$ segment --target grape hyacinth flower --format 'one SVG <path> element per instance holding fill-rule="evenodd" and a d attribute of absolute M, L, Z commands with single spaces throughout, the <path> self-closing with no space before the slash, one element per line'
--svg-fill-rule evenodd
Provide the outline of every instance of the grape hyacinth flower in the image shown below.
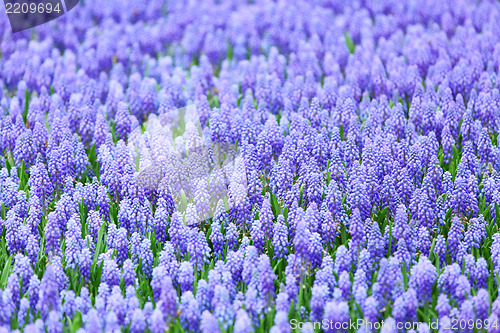
<path fill-rule="evenodd" d="M 285 219 L 283 215 L 279 215 L 275 224 L 274 227 L 273 237 L 274 255 L 275 258 L 280 259 L 284 258 L 288 253 L 288 247 L 289 243 L 288 238 L 288 231 L 287 227 L 285 223 Z"/>
<path fill-rule="evenodd" d="M 389 1 L 334 2 L 324 1 L 237 3 L 229 1 L 134 4 L 111 0 L 98 12 L 94 3 L 82 2 L 78 13 L 87 20 L 60 20 L 25 33 L 2 29 L 0 36 L 0 241 L 3 245 L 0 331 L 60 332 L 77 327 L 79 332 L 161 332 L 168 330 L 192 332 L 291 332 L 289 318 L 334 324 L 324 331 L 341 331 L 350 318 L 385 323 L 380 332 L 396 332 L 394 324 L 430 320 L 408 331 L 431 332 L 433 321 L 496 322 L 500 316 L 497 276 L 500 272 L 500 237 L 496 221 L 500 213 L 500 149 L 498 145 L 500 97 L 500 3 L 493 1 L 456 1 L 451 5 L 415 6 L 406 0 L 395 6 Z M 460 328 L 463 332 L 500 330 L 492 325 L 488 328 Z M 304 333 L 316 329 L 302 326 Z"/>

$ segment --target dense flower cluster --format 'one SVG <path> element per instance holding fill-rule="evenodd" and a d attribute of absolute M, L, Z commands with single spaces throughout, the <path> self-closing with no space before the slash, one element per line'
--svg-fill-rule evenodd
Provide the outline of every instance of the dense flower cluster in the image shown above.
<path fill-rule="evenodd" d="M 429 332 L 429 320 L 491 320 L 489 331 L 498 333 L 500 272 L 500 148 L 497 143 L 500 124 L 500 5 L 497 1 L 437 0 L 330 1 L 326 0 L 166 1 L 86 1 L 63 17 L 29 31 L 12 34 L 5 16 L 0 23 L 0 201 L 1 205 L 0 234 L 0 331 L 36 332 L 181 332 L 290 332 L 290 320 L 344 323 L 351 318 L 390 323 L 422 321 L 421 332 Z M 196 114 L 178 112 L 190 104 L 196 106 Z"/>

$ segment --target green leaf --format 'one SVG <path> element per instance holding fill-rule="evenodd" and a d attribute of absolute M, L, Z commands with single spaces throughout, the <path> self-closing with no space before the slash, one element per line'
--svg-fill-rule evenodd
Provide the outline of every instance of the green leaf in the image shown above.
<path fill-rule="evenodd" d="M 495 200 L 495 210 L 496 214 L 495 217 L 495 221 L 498 221 L 500 218 L 500 209 L 498 204 Z"/>
<path fill-rule="evenodd" d="M 275 216 L 279 216 L 277 215 L 281 214 L 281 206 L 280 206 L 276 197 L 274 194 L 271 194 L 270 196 L 272 208 L 274 215 Z"/>
<path fill-rule="evenodd" d="M 97 261 L 99 255 L 103 252 L 104 248 L 103 241 L 103 237 L 105 226 L 105 224 L 102 224 L 101 228 L 99 229 L 97 243 L 95 250 L 94 260 L 93 263 L 95 264 Z"/>
<path fill-rule="evenodd" d="M 4 221 L 6 218 L 6 210 L 5 205 L 2 201 L 1 206 L 1 216 Z"/>
<path fill-rule="evenodd" d="M 348 48 L 350 53 L 353 54 L 355 50 L 355 45 L 353 41 L 347 31 L 345 34 L 345 36 L 346 44 Z"/>
<path fill-rule="evenodd" d="M 7 286 L 7 282 L 12 270 L 11 264 L 13 255 L 10 255 L 4 266 L 2 273 L 1 279 L 0 284 L 1 282 L 1 287 L 3 290 Z"/>
<path fill-rule="evenodd" d="M 68 322 L 69 330 L 72 333 L 77 332 L 79 328 L 81 328 L 83 323 L 82 322 L 82 316 L 80 312 L 78 311 L 71 317 L 73 318 L 67 317 L 69 316 L 66 317 Z"/>
<path fill-rule="evenodd" d="M 406 266 L 406 265 L 403 261 L 402 265 L 403 281 L 405 289 L 405 291 L 408 287 L 408 274 Z"/>
<path fill-rule="evenodd" d="M 23 113 L 22 112 L 23 122 L 26 123 L 27 121 L 27 117 L 29 106 L 30 92 L 29 94 L 28 88 L 25 93 L 25 105 Z"/>
<path fill-rule="evenodd" d="M 377 221 L 380 223 L 378 224 L 382 223 L 385 219 L 388 209 L 388 207 L 386 207 L 380 211 L 377 215 Z"/>
<path fill-rule="evenodd" d="M 187 197 L 183 189 L 181 189 L 180 194 L 181 203 L 181 207 L 178 209 L 181 211 L 185 210 L 187 208 L 188 202 Z"/>

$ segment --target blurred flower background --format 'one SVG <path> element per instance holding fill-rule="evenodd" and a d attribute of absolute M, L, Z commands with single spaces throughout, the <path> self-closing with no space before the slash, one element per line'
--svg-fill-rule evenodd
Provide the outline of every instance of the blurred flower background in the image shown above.
<path fill-rule="evenodd" d="M 465 322 L 460 332 L 499 332 L 500 242 L 500 149 L 497 142 L 500 129 L 500 5 L 499 1 L 439 0 L 181 1 L 84 0 L 65 16 L 36 28 L 12 34 L 6 14 L 0 18 L 0 205 L 0 332 L 221 332 L 291 332 L 290 320 L 341 323 L 362 318 L 371 322 L 423 322 L 417 332 L 430 332 L 429 320 Z M 344 331 L 371 332 L 366 326 Z"/>

